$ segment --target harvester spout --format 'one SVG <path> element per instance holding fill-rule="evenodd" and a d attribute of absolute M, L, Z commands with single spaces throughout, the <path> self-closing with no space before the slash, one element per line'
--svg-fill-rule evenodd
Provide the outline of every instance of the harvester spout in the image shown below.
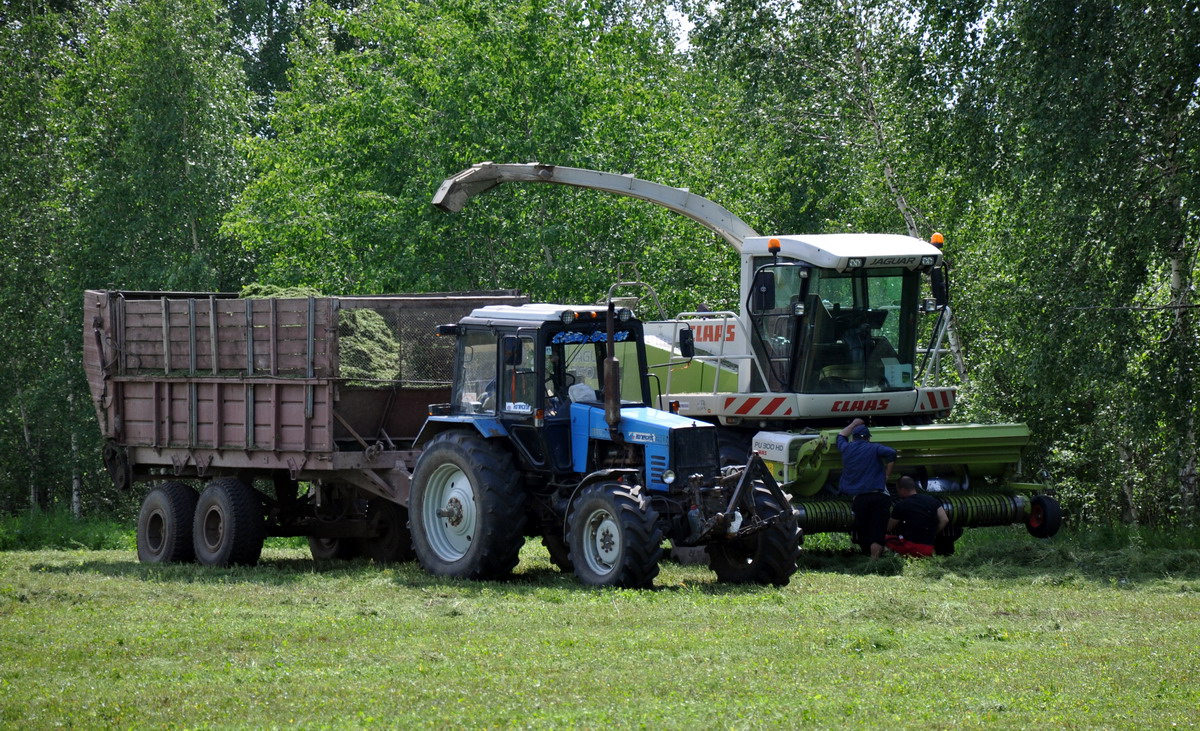
<path fill-rule="evenodd" d="M 696 221 L 720 236 L 740 254 L 745 238 L 759 235 L 747 223 L 721 205 L 689 191 L 639 179 L 629 175 L 621 175 L 592 170 L 534 163 L 522 164 L 499 164 L 484 161 L 447 178 L 440 186 L 432 201 L 433 205 L 447 212 L 460 212 L 469 199 L 506 182 L 532 182 L 551 183 L 601 191 L 648 201 Z"/>

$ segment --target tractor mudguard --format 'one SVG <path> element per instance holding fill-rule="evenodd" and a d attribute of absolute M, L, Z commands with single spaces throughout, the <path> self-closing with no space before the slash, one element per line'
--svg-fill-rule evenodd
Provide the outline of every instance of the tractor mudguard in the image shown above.
<path fill-rule="evenodd" d="M 414 442 L 414 448 L 421 448 L 435 436 L 450 429 L 461 428 L 468 426 L 473 428 L 486 439 L 508 436 L 508 430 L 500 420 L 491 416 L 465 415 L 440 415 L 428 417 Z"/>

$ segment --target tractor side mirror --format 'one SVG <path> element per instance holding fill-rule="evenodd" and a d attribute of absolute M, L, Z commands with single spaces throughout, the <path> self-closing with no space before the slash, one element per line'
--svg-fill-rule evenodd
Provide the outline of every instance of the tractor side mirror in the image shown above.
<path fill-rule="evenodd" d="M 752 289 L 751 302 L 751 308 L 753 312 L 762 312 L 773 309 L 775 305 L 775 274 L 771 271 L 760 271 L 756 273 Z"/>
<path fill-rule="evenodd" d="M 502 341 L 502 361 L 505 366 L 517 366 L 521 364 L 522 360 L 522 351 L 520 338 L 513 336 L 505 336 Z"/>
<path fill-rule="evenodd" d="M 679 346 L 682 357 L 686 359 L 692 359 L 695 355 L 695 351 L 694 332 L 690 327 L 680 328 L 679 335 Z"/>

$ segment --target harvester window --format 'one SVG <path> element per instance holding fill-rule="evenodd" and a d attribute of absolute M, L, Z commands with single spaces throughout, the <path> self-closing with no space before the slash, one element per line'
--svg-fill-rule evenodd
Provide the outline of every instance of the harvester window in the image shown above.
<path fill-rule="evenodd" d="M 459 340 L 459 372 L 455 380 L 455 393 L 453 399 L 456 413 L 476 414 L 481 413 L 495 413 L 496 409 L 495 388 L 496 384 L 497 342 L 495 335 L 485 331 L 477 331 L 464 334 Z"/>

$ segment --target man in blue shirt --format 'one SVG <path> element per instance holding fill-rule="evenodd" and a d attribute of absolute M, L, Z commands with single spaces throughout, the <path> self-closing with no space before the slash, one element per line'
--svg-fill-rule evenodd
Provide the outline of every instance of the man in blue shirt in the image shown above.
<path fill-rule="evenodd" d="M 837 445 L 842 457 L 843 467 L 839 490 L 844 494 L 853 496 L 854 529 L 863 552 L 877 560 L 883 553 L 892 500 L 887 491 L 887 482 L 898 454 L 889 446 L 870 442 L 870 431 L 863 420 L 857 418 L 838 434 Z"/>

